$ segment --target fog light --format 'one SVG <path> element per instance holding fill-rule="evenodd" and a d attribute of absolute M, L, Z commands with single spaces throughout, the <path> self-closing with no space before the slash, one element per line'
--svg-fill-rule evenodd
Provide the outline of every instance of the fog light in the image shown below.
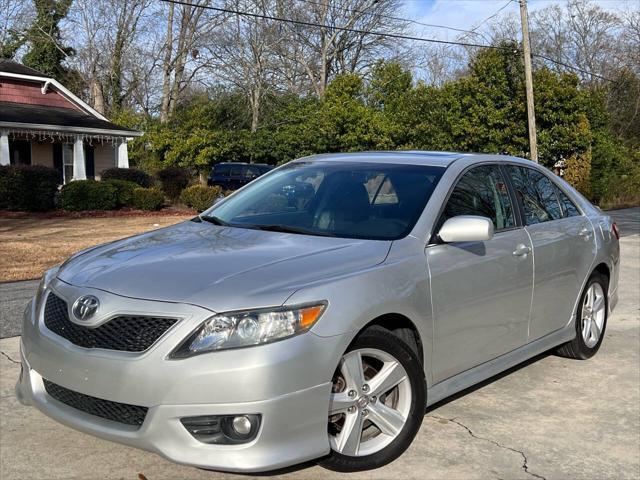
<path fill-rule="evenodd" d="M 251 427 L 252 427 L 250 419 L 246 416 L 238 416 L 234 417 L 232 422 L 233 428 L 237 433 L 243 436 L 248 435 L 251 431 Z"/>
<path fill-rule="evenodd" d="M 213 444 L 238 444 L 250 442 L 256 438 L 261 422 L 261 415 L 257 414 L 237 414 L 235 415 L 214 415 L 190 417 L 185 417 L 181 418 L 181 422 L 193 437 L 204 443 Z"/>

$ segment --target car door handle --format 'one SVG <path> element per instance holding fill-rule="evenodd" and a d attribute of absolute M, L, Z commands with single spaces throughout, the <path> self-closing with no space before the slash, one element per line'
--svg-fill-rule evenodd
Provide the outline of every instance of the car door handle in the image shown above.
<path fill-rule="evenodd" d="M 513 252 L 513 255 L 518 257 L 527 255 L 527 254 L 531 253 L 531 248 L 523 244 L 519 244 Z"/>
<path fill-rule="evenodd" d="M 587 228 L 583 228 L 578 234 L 580 236 L 585 238 L 585 240 L 588 240 L 591 236 L 592 235 L 592 231 L 591 230 Z"/>

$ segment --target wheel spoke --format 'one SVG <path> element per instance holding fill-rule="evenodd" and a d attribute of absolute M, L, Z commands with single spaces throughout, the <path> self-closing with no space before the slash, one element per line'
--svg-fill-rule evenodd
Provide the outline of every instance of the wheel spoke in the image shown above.
<path fill-rule="evenodd" d="M 597 296 L 595 300 L 593 306 L 593 314 L 595 314 L 601 310 L 603 308 L 604 304 L 604 297 L 602 296 Z"/>
<path fill-rule="evenodd" d="M 587 289 L 587 290 L 584 301 L 584 306 L 585 308 L 589 308 L 591 305 L 591 299 L 592 293 L 593 291 L 591 287 Z"/>
<path fill-rule="evenodd" d="M 331 394 L 330 407 L 329 411 L 329 415 L 333 415 L 339 413 L 346 412 L 347 408 L 355 404 L 355 398 L 350 398 L 346 392 L 340 392 Z"/>
<path fill-rule="evenodd" d="M 593 319 L 590 324 L 590 331 L 593 338 L 593 340 L 597 340 L 599 338 L 601 331 L 595 319 Z"/>
<path fill-rule="evenodd" d="M 406 419 L 396 410 L 393 409 L 382 403 L 379 402 L 374 404 L 369 404 L 369 414 L 368 419 L 372 422 L 385 434 L 393 437 L 397 436 L 403 427 Z"/>
<path fill-rule="evenodd" d="M 368 383 L 370 387 L 371 395 L 379 396 L 384 394 L 407 378 L 404 368 L 397 362 L 386 362 L 378 373 L 374 377 L 370 379 Z"/>
<path fill-rule="evenodd" d="M 341 365 L 341 371 L 348 388 L 356 389 L 359 393 L 364 383 L 364 375 L 361 354 L 357 350 L 344 356 Z"/>
<path fill-rule="evenodd" d="M 345 455 L 349 455 L 353 456 L 357 454 L 360 444 L 364 419 L 360 412 L 346 415 L 344 424 L 340 433 L 336 439 L 336 447 L 337 451 Z"/>
<path fill-rule="evenodd" d="M 583 325 L 582 332 L 583 338 L 585 341 L 589 339 L 591 327 L 591 323 L 592 321 L 590 317 L 586 317 L 584 318 L 583 319 Z"/>
<path fill-rule="evenodd" d="M 594 310 L 594 305 L 596 294 L 595 287 L 593 284 L 589 289 L 589 305 L 591 309 L 591 312 L 595 311 Z"/>

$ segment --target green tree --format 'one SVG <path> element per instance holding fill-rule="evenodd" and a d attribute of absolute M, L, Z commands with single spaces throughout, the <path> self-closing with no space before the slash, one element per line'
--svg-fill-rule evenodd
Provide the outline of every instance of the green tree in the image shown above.
<path fill-rule="evenodd" d="M 68 71 L 62 64 L 67 57 L 73 54 L 73 49 L 63 45 L 60 33 L 59 23 L 68 13 L 72 0 L 34 0 L 36 16 L 32 24 L 25 34 L 25 40 L 29 45 L 29 49 L 22 59 L 24 64 L 54 78 L 64 81 Z"/>

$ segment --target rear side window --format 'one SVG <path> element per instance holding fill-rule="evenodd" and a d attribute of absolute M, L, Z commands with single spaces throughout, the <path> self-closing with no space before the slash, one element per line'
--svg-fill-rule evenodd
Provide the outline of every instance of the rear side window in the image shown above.
<path fill-rule="evenodd" d="M 492 165 L 476 167 L 464 174 L 455 187 L 447 203 L 444 213 L 445 220 L 458 215 L 474 215 L 486 217 L 492 220 L 495 230 L 511 228 L 515 226 L 513 207 L 508 192 L 504 178 L 498 166 Z"/>
<path fill-rule="evenodd" d="M 228 165 L 216 165 L 213 170 L 214 174 L 214 175 L 221 176 L 229 176 L 230 172 L 230 166 Z"/>
<path fill-rule="evenodd" d="M 567 217 L 579 216 L 580 212 L 575 205 L 566 194 L 559 189 L 557 189 L 558 196 L 563 209 L 564 216 Z"/>
<path fill-rule="evenodd" d="M 558 196 L 558 191 L 550 179 L 538 171 L 525 167 L 509 165 L 506 167 L 511 176 L 516 194 L 518 198 L 522 203 L 525 216 L 526 224 L 530 225 L 563 218 L 563 213 Z"/>

